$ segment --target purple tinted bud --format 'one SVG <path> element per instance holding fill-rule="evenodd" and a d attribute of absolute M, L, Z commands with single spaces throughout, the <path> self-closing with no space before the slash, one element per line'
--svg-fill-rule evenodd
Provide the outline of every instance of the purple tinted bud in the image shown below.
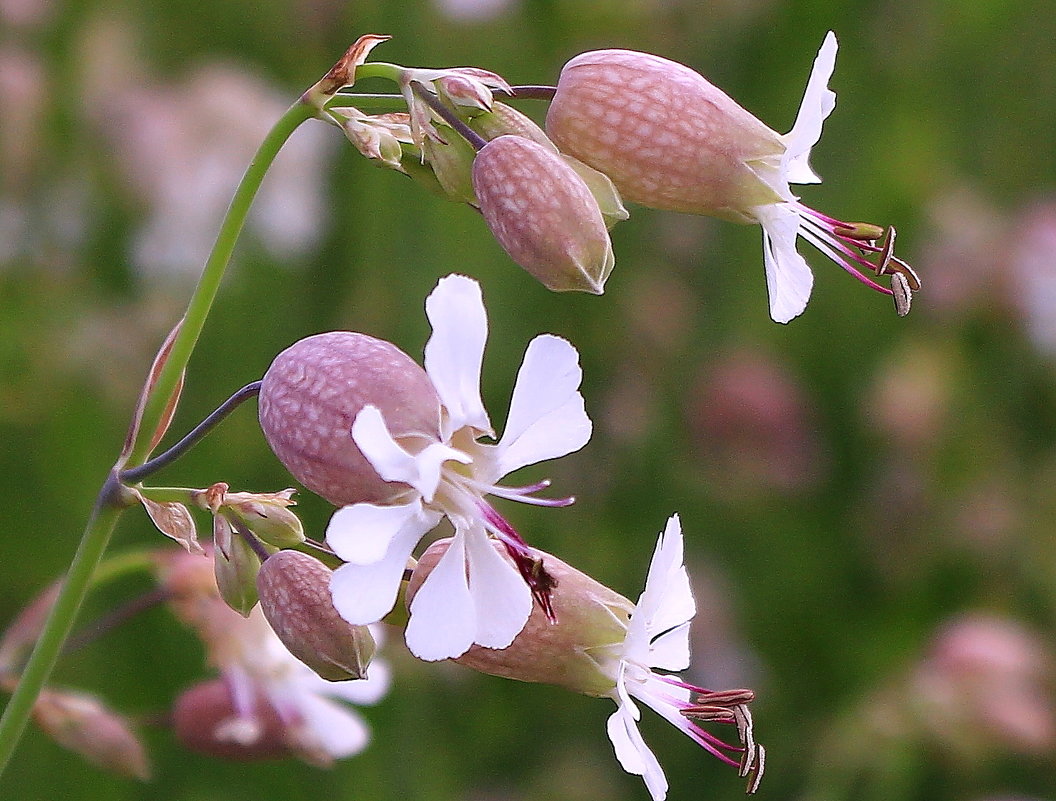
<path fill-rule="evenodd" d="M 297 551 L 284 550 L 269 557 L 260 568 L 257 579 L 261 608 L 271 627 L 289 651 L 321 677 L 329 681 L 338 681 L 366 678 L 368 666 L 375 652 L 375 643 L 368 627 L 350 625 L 339 615 L 331 600 L 330 585 L 331 571 L 317 559 Z"/>
<path fill-rule="evenodd" d="M 492 140 L 478 153 L 473 166 L 473 183 L 481 211 L 492 233 L 513 260 L 550 289 L 557 291 L 577 290 L 600 294 L 615 262 L 606 226 L 597 201 L 584 181 L 558 154 L 521 136 L 505 135 Z"/>
<path fill-rule="evenodd" d="M 379 408 L 392 435 L 411 451 L 439 440 L 440 402 L 425 370 L 392 344 L 360 333 L 330 332 L 302 339 L 278 355 L 264 376 L 259 398 L 259 418 L 265 437 L 278 458 L 301 483 L 337 506 L 390 502 L 409 489 L 405 484 L 382 481 L 351 438 L 351 428 L 357 414 L 366 404 Z"/>

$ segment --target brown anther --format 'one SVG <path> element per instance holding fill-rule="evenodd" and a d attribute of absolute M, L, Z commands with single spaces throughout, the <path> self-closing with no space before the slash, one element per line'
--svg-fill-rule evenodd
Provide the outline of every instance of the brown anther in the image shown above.
<path fill-rule="evenodd" d="M 902 318 L 909 313 L 911 307 L 912 293 L 909 282 L 905 274 L 901 272 L 894 272 L 891 276 L 891 283 L 892 295 L 897 315 Z"/>
<path fill-rule="evenodd" d="M 921 287 L 920 279 L 910 265 L 896 257 L 892 256 L 891 261 L 892 264 L 888 266 L 889 271 L 900 273 L 904 276 L 909 287 L 913 291 L 919 291 Z"/>
<path fill-rule="evenodd" d="M 750 703 L 755 700 L 755 695 L 753 691 L 749 689 L 733 689 L 721 691 L 710 691 L 706 693 L 697 693 L 696 702 L 705 702 L 714 704 L 727 706 L 742 705 Z"/>
<path fill-rule="evenodd" d="M 734 708 L 734 718 L 737 725 L 739 739 L 744 747 L 745 758 L 742 763 L 741 776 L 747 776 L 752 767 L 752 763 L 756 749 L 756 744 L 754 740 L 753 724 L 750 712 L 747 706 L 741 705 Z"/>
<path fill-rule="evenodd" d="M 727 707 L 722 706 L 702 705 L 697 705 L 681 710 L 682 716 L 689 717 L 695 720 L 709 722 L 720 722 L 731 723 L 735 721 L 734 713 Z"/>
<path fill-rule="evenodd" d="M 896 235 L 896 231 L 893 226 L 889 226 L 885 232 L 881 248 L 880 261 L 876 268 L 877 275 L 884 275 L 891 273 L 890 266 L 893 255 Z"/>
<path fill-rule="evenodd" d="M 742 707 L 747 709 L 746 705 L 755 699 L 754 692 L 748 689 L 732 689 L 721 691 L 710 691 L 696 694 L 694 698 L 695 704 L 685 708 L 680 712 L 684 717 L 705 721 L 713 721 L 732 722 L 736 720 L 737 709 Z"/>
<path fill-rule="evenodd" d="M 753 794 L 758 790 L 763 776 L 765 764 L 765 750 L 763 746 L 757 744 L 753 750 L 750 757 L 748 751 L 745 752 L 745 763 L 751 763 L 746 773 L 741 775 L 749 779 L 745 792 L 749 795 Z"/>

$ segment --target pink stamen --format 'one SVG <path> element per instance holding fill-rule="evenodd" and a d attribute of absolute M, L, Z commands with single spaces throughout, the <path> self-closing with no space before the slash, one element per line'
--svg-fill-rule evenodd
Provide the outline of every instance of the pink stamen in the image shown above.
<path fill-rule="evenodd" d="M 856 252 L 837 237 L 835 233 L 819 226 L 815 222 L 804 217 L 803 220 L 805 224 L 800 230 L 800 234 L 817 249 L 855 278 L 872 289 L 883 294 L 891 295 L 893 291 L 875 282 L 849 263 L 847 259 L 843 258 L 840 254 L 871 270 L 876 270 L 875 266 L 862 255 Z"/>
<path fill-rule="evenodd" d="M 875 240 L 854 237 L 846 233 L 862 227 L 849 224 L 797 203 L 796 208 L 803 224 L 799 234 L 825 255 L 862 283 L 883 294 L 894 295 L 892 289 L 882 286 L 862 272 L 859 268 L 878 274 L 884 274 L 893 258 L 893 229 L 889 228 L 883 242 L 878 245 Z M 874 264 L 866 255 L 880 255 L 881 264 Z"/>

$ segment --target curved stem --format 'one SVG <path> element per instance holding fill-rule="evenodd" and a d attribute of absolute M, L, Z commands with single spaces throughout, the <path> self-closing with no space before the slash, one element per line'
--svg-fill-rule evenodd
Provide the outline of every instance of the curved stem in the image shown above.
<path fill-rule="evenodd" d="M 76 615 L 121 512 L 128 504 L 126 493 L 114 474 L 103 485 L 62 587 L 17 685 L 0 720 L 0 774 L 6 766 L 20 738 L 40 690 L 47 680 L 71 629 Z"/>
<path fill-rule="evenodd" d="M 541 85 L 524 85 L 511 87 L 514 99 L 527 99 L 550 100 L 555 96 L 557 88 L 555 86 Z"/>
<path fill-rule="evenodd" d="M 460 135 L 478 152 L 487 144 L 486 140 L 474 131 L 437 97 L 417 81 L 412 81 L 410 85 L 412 92 L 432 109 L 451 127 Z"/>
<path fill-rule="evenodd" d="M 326 109 L 352 106 L 362 111 L 367 110 L 377 111 L 381 110 L 390 111 L 406 109 L 405 99 L 402 94 L 364 93 L 354 93 L 341 91 L 328 100 L 325 105 Z"/>
<path fill-rule="evenodd" d="M 164 415 L 206 321 L 253 199 L 277 153 L 296 128 L 317 113 L 313 107 L 298 101 L 281 116 L 261 144 L 238 186 L 219 230 L 216 241 L 186 310 L 183 322 L 155 382 L 142 414 L 139 437 L 126 463 L 133 469 L 143 464 L 150 450 L 150 441 Z M 58 597 L 0 721 L 0 774 L 6 766 L 20 738 L 40 690 L 47 680 L 68 636 L 77 613 L 123 509 L 135 501 L 113 472 L 102 487 Z"/>
<path fill-rule="evenodd" d="M 406 68 L 396 64 L 377 61 L 371 61 L 360 64 L 356 67 L 355 76 L 356 81 L 368 78 L 383 78 L 398 83 L 401 75 L 407 71 Z"/>
<path fill-rule="evenodd" d="M 196 444 L 243 402 L 259 393 L 262 381 L 258 380 L 243 387 L 236 392 L 172 447 L 163 453 L 137 467 L 124 470 L 119 473 L 120 480 L 126 484 L 136 484 L 171 463 Z"/>
<path fill-rule="evenodd" d="M 252 202 L 267 170 L 284 143 L 298 126 L 315 115 L 316 110 L 306 104 L 299 102 L 291 106 L 276 123 L 258 149 L 236 190 L 218 233 L 216 241 L 187 308 L 182 326 L 174 341 L 167 360 L 160 373 L 144 410 L 139 437 L 127 463 L 134 468 L 143 463 L 149 451 L 150 437 L 156 429 L 201 333 Z"/>
<path fill-rule="evenodd" d="M 94 642 L 145 611 L 168 601 L 172 596 L 171 592 L 164 588 L 156 588 L 126 602 L 99 618 L 92 621 L 79 631 L 66 640 L 62 653 L 69 654 Z"/>

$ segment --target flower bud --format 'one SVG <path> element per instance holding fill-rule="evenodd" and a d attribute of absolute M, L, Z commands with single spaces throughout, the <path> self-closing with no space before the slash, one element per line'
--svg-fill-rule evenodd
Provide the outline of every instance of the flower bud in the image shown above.
<path fill-rule="evenodd" d="M 292 547 L 304 541 L 305 537 L 301 521 L 288 507 L 295 504 L 291 497 L 295 491 L 291 489 L 278 493 L 227 493 L 224 503 L 246 526 L 255 535 L 269 545 L 280 548 Z"/>
<path fill-rule="evenodd" d="M 383 166 L 402 171 L 403 152 L 401 142 L 411 142 L 409 121 L 404 121 L 397 115 L 365 115 L 355 109 L 336 110 L 336 117 L 346 137 L 362 155 Z"/>
<path fill-rule="evenodd" d="M 480 150 L 473 165 L 473 183 L 482 213 L 492 233 L 513 260 L 550 289 L 557 291 L 577 290 L 600 294 L 614 264 L 614 257 L 606 226 L 597 202 L 582 178 L 558 155 L 534 142 L 519 136 L 505 135 L 493 140 Z"/>
<path fill-rule="evenodd" d="M 228 685 L 222 680 L 214 679 L 197 684 L 186 690 L 178 697 L 172 711 L 172 722 L 175 735 L 181 744 L 194 752 L 229 760 L 252 760 L 284 758 L 292 754 L 286 739 L 286 727 L 272 706 L 262 697 L 255 698 L 255 714 L 251 717 L 241 717 L 235 708 Z"/>
<path fill-rule="evenodd" d="M 350 432 L 357 414 L 366 404 L 379 408 L 391 433 L 407 447 L 418 448 L 439 440 L 440 404 L 434 388 L 424 370 L 394 345 L 359 333 L 339 331 L 320 334 L 299 341 L 277 356 L 264 376 L 259 397 L 259 420 L 267 441 L 278 458 L 300 482 L 338 507 L 363 502 L 380 504 L 390 502 L 409 489 L 405 484 L 381 480 L 354 442 Z"/>
<path fill-rule="evenodd" d="M 248 616 L 257 602 L 256 576 L 260 568 L 260 559 L 242 537 L 234 534 L 230 523 L 221 515 L 215 515 L 214 520 L 214 575 L 220 595 L 229 607 L 244 617 Z"/>
<path fill-rule="evenodd" d="M 483 673 L 523 681 L 553 684 L 584 694 L 596 696 L 607 696 L 615 686 L 612 679 L 599 670 L 591 654 L 622 644 L 627 632 L 627 623 L 634 606 L 630 601 L 552 555 L 536 551 L 546 571 L 556 581 L 550 597 L 557 623 L 551 622 L 536 601 L 525 627 L 506 649 L 490 649 L 475 645 L 453 661 Z M 448 548 L 451 539 L 442 539 L 432 544 L 421 556 L 409 581 L 407 591 L 408 607 L 422 583 Z M 493 547 L 512 564 L 501 543 L 492 540 Z"/>
<path fill-rule="evenodd" d="M 750 222 L 743 210 L 782 200 L 751 167 L 752 162 L 781 155 L 786 149 L 780 137 L 699 74 L 685 66 L 654 55 L 626 50 L 604 50 L 583 53 L 564 65 L 546 120 L 546 131 L 559 148 L 607 175 L 626 199 L 660 209 L 711 215 L 740 222 Z"/>
<path fill-rule="evenodd" d="M 495 102 L 490 112 L 479 114 L 468 120 L 468 126 L 489 141 L 503 135 L 515 135 L 528 139 L 557 154 L 557 148 L 542 129 L 529 117 L 509 105 L 499 102 Z"/>
<path fill-rule="evenodd" d="M 368 666 L 375 652 L 375 643 L 368 627 L 350 625 L 339 615 L 332 602 L 329 588 L 331 571 L 317 559 L 297 551 L 284 550 L 267 558 L 256 577 L 262 611 L 275 633 L 291 653 L 325 680 L 334 681 L 366 678 Z"/>
<path fill-rule="evenodd" d="M 471 144 L 453 129 L 441 126 L 438 131 L 442 131 L 443 142 L 429 137 L 423 142 L 422 149 L 427 162 L 447 197 L 456 202 L 462 202 L 475 206 L 477 202 L 472 182 L 472 166 L 477 153 Z"/>
<path fill-rule="evenodd" d="M 61 746 L 78 753 L 93 763 L 122 775 L 146 781 L 150 776 L 150 767 L 142 743 L 124 719 L 91 695 L 66 690 L 60 691 L 45 689 L 39 695 L 33 709 L 34 721 Z"/>

